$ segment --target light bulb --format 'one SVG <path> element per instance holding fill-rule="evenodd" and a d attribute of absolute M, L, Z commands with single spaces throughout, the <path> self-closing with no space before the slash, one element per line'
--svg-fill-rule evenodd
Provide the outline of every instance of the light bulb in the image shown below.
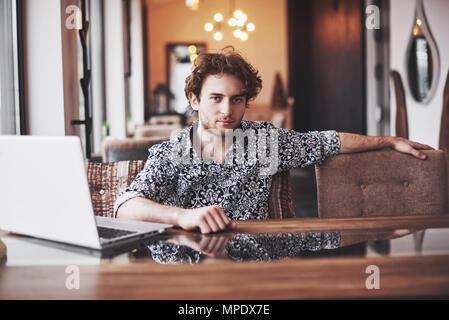
<path fill-rule="evenodd" d="M 234 13 L 234 17 L 238 19 L 241 19 L 242 15 L 243 17 L 243 12 L 240 10 L 236 10 Z"/>
<path fill-rule="evenodd" d="M 228 24 L 232 27 L 236 26 L 237 22 L 238 21 L 234 18 L 230 18 L 228 21 Z"/>
<path fill-rule="evenodd" d="M 207 32 L 209 32 L 213 30 L 213 28 L 214 28 L 212 23 L 206 23 L 204 27 Z"/>
<path fill-rule="evenodd" d="M 195 62 L 193 61 L 199 56 L 195 53 L 191 55 L 190 58 L 191 63 Z"/>
<path fill-rule="evenodd" d="M 220 41 L 223 37 L 222 33 L 221 32 L 218 32 L 214 33 L 214 39 L 218 41 Z"/>
<path fill-rule="evenodd" d="M 242 41 L 246 41 L 248 38 L 248 34 L 245 32 L 241 32 L 240 38 Z"/>
<path fill-rule="evenodd" d="M 242 33 L 240 29 L 235 29 L 233 33 L 234 37 L 239 38 L 240 38 L 241 34 Z"/>
<path fill-rule="evenodd" d="M 247 31 L 252 32 L 255 30 L 255 25 L 252 23 L 248 23 L 246 27 Z"/>
<path fill-rule="evenodd" d="M 220 13 L 216 13 L 214 16 L 214 20 L 218 22 L 221 22 L 223 19 L 223 15 Z"/>
<path fill-rule="evenodd" d="M 188 51 L 191 53 L 189 54 L 195 54 L 197 51 L 197 49 L 195 45 L 191 45 L 188 47 Z"/>
<path fill-rule="evenodd" d="M 186 3 L 186 6 L 190 8 L 190 9 L 195 11 L 198 10 L 199 6 L 199 0 L 186 0 L 185 5 Z"/>
<path fill-rule="evenodd" d="M 199 0 L 192 0 L 192 7 L 191 9 L 195 11 L 198 10 L 199 6 Z"/>

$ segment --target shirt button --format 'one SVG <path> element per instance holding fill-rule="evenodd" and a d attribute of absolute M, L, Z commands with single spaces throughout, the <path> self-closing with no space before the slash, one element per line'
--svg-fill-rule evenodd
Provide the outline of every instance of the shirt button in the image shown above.
<path fill-rule="evenodd" d="M 105 193 L 106 192 L 102 189 L 99 191 L 100 195 L 104 195 Z"/>
<path fill-rule="evenodd" d="M 410 182 L 407 181 L 403 182 L 403 186 L 406 187 L 410 186 L 409 185 L 409 183 Z"/>
<path fill-rule="evenodd" d="M 361 184 L 360 187 L 363 191 L 366 187 L 366 185 L 365 184 Z"/>

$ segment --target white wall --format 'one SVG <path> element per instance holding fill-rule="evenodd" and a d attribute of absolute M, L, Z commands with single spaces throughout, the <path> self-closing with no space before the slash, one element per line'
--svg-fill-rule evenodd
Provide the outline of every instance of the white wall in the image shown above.
<path fill-rule="evenodd" d="M 91 44 L 91 69 L 92 101 L 93 138 L 93 153 L 101 153 L 101 146 L 103 138 L 103 124 L 105 117 L 104 110 L 105 106 L 104 85 L 104 71 L 103 58 L 104 56 L 102 39 L 103 29 L 102 10 L 103 4 L 103 0 L 91 0 L 90 35 L 92 39 Z"/>
<path fill-rule="evenodd" d="M 105 37 L 104 41 L 105 47 L 105 83 L 107 120 L 110 126 L 110 136 L 117 138 L 126 138 L 126 132 L 125 97 L 124 68 L 124 44 L 123 33 L 122 0 L 106 0 L 104 3 L 104 23 Z"/>
<path fill-rule="evenodd" d="M 61 32 L 61 12 L 59 0 L 26 0 L 24 4 L 25 32 L 25 59 L 26 75 L 25 80 L 28 129 L 29 134 L 38 135 L 65 135 L 63 79 L 62 45 Z"/>
<path fill-rule="evenodd" d="M 391 51 L 390 62 L 392 70 L 397 70 L 401 75 L 404 86 L 406 97 L 409 133 L 409 139 L 425 143 L 437 148 L 438 147 L 443 98 L 443 91 L 449 68 L 449 40 L 448 36 L 449 26 L 449 1 L 445 0 L 424 0 L 424 7 L 430 28 L 439 49 L 440 61 L 440 76 L 438 82 L 438 87 L 434 97 L 429 104 L 425 105 L 415 102 L 412 96 L 407 82 L 406 63 L 406 52 L 415 18 L 415 0 L 391 0 L 391 16 L 390 49 Z M 394 89 L 391 84 L 391 134 L 395 136 L 395 121 L 396 117 Z"/>
<path fill-rule="evenodd" d="M 130 102 L 129 109 L 131 111 L 132 121 L 136 124 L 140 124 L 144 122 L 144 78 L 143 73 L 144 69 L 143 60 L 143 51 L 142 18 L 140 0 L 131 0 L 131 24 L 130 28 L 131 36 L 131 75 L 129 82 L 130 87 L 129 92 L 130 97 L 129 102 Z"/>

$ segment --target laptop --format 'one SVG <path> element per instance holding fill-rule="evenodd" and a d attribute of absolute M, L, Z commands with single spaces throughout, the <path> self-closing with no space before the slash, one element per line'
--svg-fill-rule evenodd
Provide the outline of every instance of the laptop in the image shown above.
<path fill-rule="evenodd" d="M 12 136 L 0 135 L 0 229 L 13 233 L 49 241 L 54 244 L 70 245 L 70 247 L 85 248 L 90 254 L 101 252 L 102 256 L 118 254 L 125 249 L 136 247 L 144 240 L 164 232 L 173 225 L 102 217 L 94 215 L 87 178 L 86 169 L 87 163 L 84 158 L 80 138 L 75 136 L 55 137 L 29 136 Z"/>

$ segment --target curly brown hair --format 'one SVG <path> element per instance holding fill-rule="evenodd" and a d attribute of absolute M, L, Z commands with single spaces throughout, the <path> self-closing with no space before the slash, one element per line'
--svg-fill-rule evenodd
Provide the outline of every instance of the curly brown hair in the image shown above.
<path fill-rule="evenodd" d="M 216 53 L 200 53 L 193 63 L 193 72 L 186 78 L 185 93 L 188 101 L 189 99 L 189 94 L 193 93 L 199 100 L 203 82 L 208 75 L 225 74 L 234 75 L 242 81 L 246 91 L 246 106 L 248 107 L 250 101 L 254 99 L 259 93 L 262 88 L 262 80 L 257 70 L 250 64 L 231 46 L 227 46 Z M 191 112 L 193 110 L 190 105 Z"/>

